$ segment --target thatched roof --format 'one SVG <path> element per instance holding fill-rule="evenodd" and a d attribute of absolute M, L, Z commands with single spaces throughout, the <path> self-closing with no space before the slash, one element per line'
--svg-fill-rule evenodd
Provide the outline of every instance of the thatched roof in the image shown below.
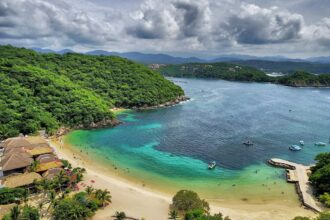
<path fill-rule="evenodd" d="M 39 180 L 42 178 L 40 174 L 33 172 L 32 173 L 28 173 L 12 176 L 7 177 L 3 182 L 3 186 L 13 188 L 25 186 L 32 184 L 34 181 L 35 180 Z"/>
<path fill-rule="evenodd" d="M 52 179 L 56 176 L 62 171 L 65 171 L 61 168 L 52 168 L 48 170 L 44 173 L 43 174 L 42 176 L 48 179 Z"/>
<path fill-rule="evenodd" d="M 47 146 L 42 146 L 44 147 L 32 147 L 26 148 L 26 151 L 30 154 L 34 156 L 36 156 L 44 154 L 48 154 L 53 153 L 53 149 L 51 147 Z"/>
<path fill-rule="evenodd" d="M 32 155 L 28 153 L 23 149 L 25 148 L 10 148 L 10 149 L 5 151 L 3 157 L 3 159 L 10 156 L 10 155 L 15 154 L 20 154 L 18 155 L 22 156 L 26 158 L 31 158 L 32 156 Z"/>
<path fill-rule="evenodd" d="M 47 163 L 43 163 L 39 164 L 36 170 L 36 172 L 41 172 L 46 171 L 53 168 L 59 168 L 63 166 L 63 164 L 60 160 L 56 160 L 56 161 L 49 162 Z"/>
<path fill-rule="evenodd" d="M 13 137 L 15 138 L 10 138 L 6 139 L 3 143 L 3 146 L 6 148 L 10 148 L 23 147 L 27 146 L 31 144 L 25 137 Z"/>
<path fill-rule="evenodd" d="M 41 163 L 45 163 L 52 162 L 58 160 L 58 159 L 55 155 L 51 154 L 42 154 L 44 155 L 40 155 L 35 159 L 37 160 Z"/>
<path fill-rule="evenodd" d="M 27 167 L 32 164 L 33 160 L 32 158 L 27 158 L 19 154 L 12 154 L 8 156 L 3 158 L 0 162 L 0 168 L 1 166 L 3 171 L 8 171 L 23 168 Z"/>

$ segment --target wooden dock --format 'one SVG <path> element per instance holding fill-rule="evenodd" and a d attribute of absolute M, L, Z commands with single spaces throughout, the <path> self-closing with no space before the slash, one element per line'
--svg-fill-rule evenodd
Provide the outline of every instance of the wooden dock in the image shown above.
<path fill-rule="evenodd" d="M 300 164 L 295 163 L 281 159 L 274 158 L 269 160 L 268 161 L 271 165 L 287 169 L 287 178 L 288 182 L 292 182 L 296 184 L 296 189 L 302 202 L 304 206 L 311 209 L 316 212 L 322 212 L 322 210 L 318 203 L 314 197 L 312 188 L 309 182 L 309 180 L 307 172 L 311 166 L 307 166 Z"/>

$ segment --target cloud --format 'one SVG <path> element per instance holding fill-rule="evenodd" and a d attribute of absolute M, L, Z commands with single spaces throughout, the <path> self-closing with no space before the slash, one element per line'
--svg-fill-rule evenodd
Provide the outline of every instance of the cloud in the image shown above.
<path fill-rule="evenodd" d="M 188 37 L 195 37 L 210 27 L 209 23 L 210 17 L 210 11 L 208 7 L 208 1 L 184 0 L 169 1 L 165 4 L 160 1 L 148 1 L 132 16 L 133 20 L 133 24 L 127 27 L 127 33 L 138 38 L 147 39 L 160 39 L 169 38 L 176 39 Z"/>
<path fill-rule="evenodd" d="M 99 44 L 113 40 L 114 30 L 110 23 L 104 22 L 100 23 L 92 18 L 85 12 L 73 9 L 68 5 L 63 2 L 62 4 L 54 4 L 51 2 L 36 0 L 2 0 L 0 3 L 0 38 L 7 39 L 51 39 L 48 41 L 62 41 L 63 45 L 82 44 Z"/>
<path fill-rule="evenodd" d="M 301 15 L 278 10 L 277 6 L 269 9 L 260 7 L 253 4 L 242 4 L 239 12 L 231 15 L 226 22 L 222 23 L 222 28 L 226 31 L 228 36 L 238 43 L 243 44 L 260 44 L 279 43 L 300 38 L 300 32 L 304 24 L 303 18 Z"/>
<path fill-rule="evenodd" d="M 304 31 L 304 36 L 311 42 L 315 42 L 322 46 L 329 48 L 330 46 L 330 18 L 326 18 L 328 17 L 324 18 L 321 21 L 306 27 Z"/>

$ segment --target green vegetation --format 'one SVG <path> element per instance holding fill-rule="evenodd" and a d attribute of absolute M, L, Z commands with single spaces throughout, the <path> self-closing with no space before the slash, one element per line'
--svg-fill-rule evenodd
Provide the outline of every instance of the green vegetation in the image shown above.
<path fill-rule="evenodd" d="M 321 202 L 322 202 L 328 207 L 330 207 L 330 157 L 330 153 L 322 153 L 318 155 L 317 155 L 315 159 L 316 161 L 316 165 L 312 167 L 311 168 L 312 173 L 309 178 L 313 186 L 316 191 L 316 193 L 319 197 Z"/>
<path fill-rule="evenodd" d="M 315 74 L 330 73 L 330 64 L 328 63 L 316 63 L 300 61 L 299 62 L 291 61 L 277 61 L 257 60 L 239 60 L 235 61 L 229 61 L 231 62 L 239 65 L 255 67 L 266 72 L 279 72 L 287 74 L 291 74 L 297 71 L 303 71 L 310 72 Z"/>
<path fill-rule="evenodd" d="M 326 74 L 316 75 L 305 72 L 299 71 L 301 72 L 295 72 L 294 74 L 286 76 L 278 77 L 277 79 L 277 83 L 289 86 L 311 86 L 315 87 L 330 86 L 330 74 Z"/>
<path fill-rule="evenodd" d="M 157 73 L 144 66 L 122 58 L 117 57 L 85 55 L 69 53 L 64 55 L 52 54 L 40 54 L 31 50 L 9 46 L 0 46 L 0 139 L 17 135 L 21 133 L 25 134 L 34 133 L 38 130 L 44 129 L 51 134 L 62 125 L 69 127 L 86 127 L 111 124 L 114 116 L 109 107 L 140 107 L 153 106 L 174 100 L 178 97 L 184 95 L 183 90 Z"/>
<path fill-rule="evenodd" d="M 9 188 L 0 188 L 0 205 L 14 203 L 18 203 L 26 197 L 27 191 L 26 189 L 20 188 L 13 188 L 15 189 Z"/>
<path fill-rule="evenodd" d="M 330 220 L 330 213 L 320 213 L 319 216 L 318 216 L 315 218 L 304 217 L 298 216 L 293 219 L 294 220 Z"/>
<path fill-rule="evenodd" d="M 192 63 L 188 64 L 176 65 L 171 65 L 163 66 L 159 68 L 159 72 L 167 76 L 184 77 L 212 78 L 214 78 L 235 81 L 258 82 L 267 82 L 276 83 L 288 86 L 308 86 L 319 87 L 330 86 L 330 74 L 326 74 L 316 75 L 305 72 L 300 71 L 289 75 L 278 77 L 270 77 L 265 73 L 253 67 L 241 66 L 237 64 L 223 63 L 207 63 L 203 64 L 199 63 Z"/>
<path fill-rule="evenodd" d="M 163 74 L 167 76 L 184 77 L 188 77 L 211 78 L 217 78 L 226 80 L 241 81 L 269 82 L 272 79 L 263 72 L 253 67 L 247 67 L 234 64 L 226 63 L 207 63 L 203 64 L 199 63 L 189 63 L 191 64 L 173 65 L 168 65 L 160 67 L 159 71 Z"/>
<path fill-rule="evenodd" d="M 170 206 L 169 219 L 173 219 L 174 220 L 178 219 L 182 216 L 184 220 L 230 220 L 230 218 L 228 217 L 224 217 L 221 213 L 213 215 L 210 215 L 209 210 L 209 205 L 206 201 L 199 198 L 198 194 L 192 191 L 186 190 L 180 190 L 180 191 L 176 193 L 172 200 L 172 204 Z"/>
<path fill-rule="evenodd" d="M 25 219 L 30 220 L 38 220 L 40 219 L 40 215 L 38 209 L 34 208 L 30 206 L 26 205 L 21 209 L 20 207 L 16 205 L 11 209 L 10 213 L 6 214 L 3 218 L 3 220 L 21 220 Z"/>

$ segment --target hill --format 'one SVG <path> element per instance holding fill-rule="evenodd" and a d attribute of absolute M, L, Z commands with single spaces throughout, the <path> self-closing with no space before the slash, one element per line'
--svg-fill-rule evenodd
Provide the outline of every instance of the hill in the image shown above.
<path fill-rule="evenodd" d="M 297 87 L 330 87 L 330 74 L 325 74 L 315 75 L 307 72 L 301 71 L 297 71 L 291 74 L 285 76 L 277 77 L 270 77 L 264 72 L 253 67 L 244 66 L 236 64 L 226 63 L 220 62 L 218 63 L 193 63 L 177 65 L 168 65 L 162 66 L 157 70 L 162 74 L 167 76 L 178 77 L 185 77 L 208 78 L 216 78 L 220 79 L 236 81 L 257 82 L 268 82 Z"/>
<path fill-rule="evenodd" d="M 69 53 L 61 55 L 49 53 L 41 54 L 31 50 L 9 46 L 0 46 L 0 139 L 22 133 L 26 134 L 33 133 L 42 128 L 46 129 L 48 133 L 52 133 L 61 125 L 72 127 L 90 127 L 113 124 L 114 116 L 109 109 L 113 107 L 141 107 L 154 106 L 173 101 L 184 95 L 183 90 L 156 72 L 151 70 L 144 66 L 123 58 L 108 56 L 97 56 Z"/>

